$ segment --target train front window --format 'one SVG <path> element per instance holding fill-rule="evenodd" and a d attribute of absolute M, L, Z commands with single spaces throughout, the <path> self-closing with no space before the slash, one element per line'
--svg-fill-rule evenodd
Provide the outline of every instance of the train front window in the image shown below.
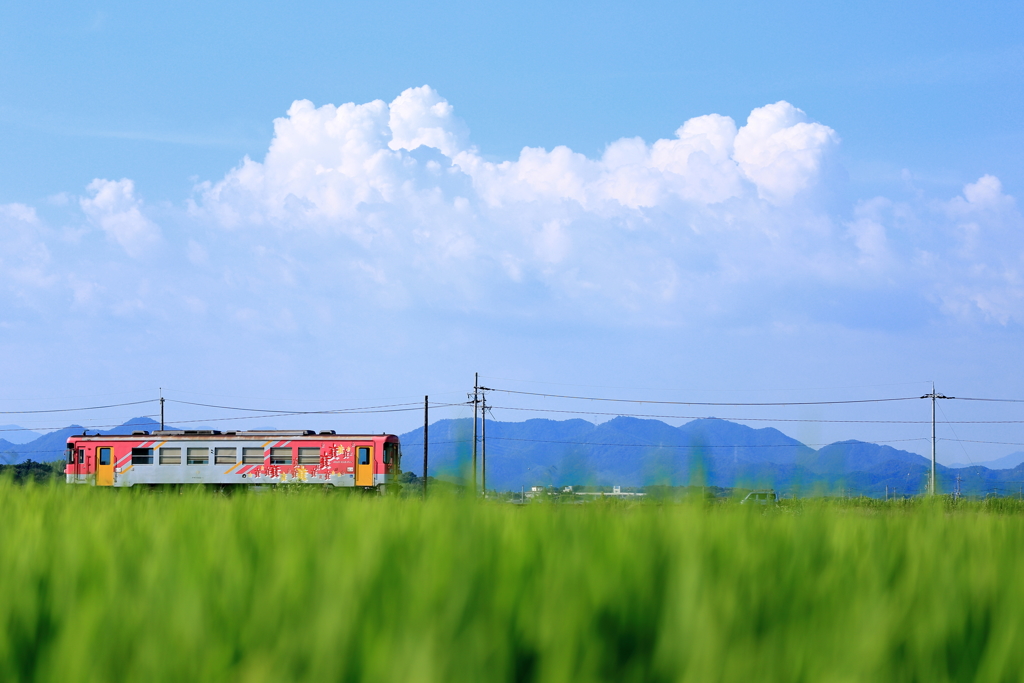
<path fill-rule="evenodd" d="M 67 450 L 67 456 L 68 460 L 67 460 L 69 464 L 75 464 L 75 450 L 73 446 L 69 446 Z"/>
<path fill-rule="evenodd" d="M 383 460 L 385 464 L 391 464 L 398 465 L 398 444 L 394 443 L 385 443 L 384 445 Z"/>

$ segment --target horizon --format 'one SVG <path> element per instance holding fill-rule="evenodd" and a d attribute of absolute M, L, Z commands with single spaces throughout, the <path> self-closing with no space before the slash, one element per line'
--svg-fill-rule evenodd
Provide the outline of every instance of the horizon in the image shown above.
<path fill-rule="evenodd" d="M 599 422 L 595 422 L 581 417 L 559 419 L 547 417 L 535 417 L 517 421 L 496 420 L 490 417 L 486 422 L 507 425 L 518 425 L 533 421 L 545 421 L 559 423 L 569 422 L 577 420 L 596 427 L 618 420 L 654 421 L 679 430 L 695 422 L 706 421 L 721 421 L 755 430 L 772 430 L 816 452 L 828 447 L 852 443 L 885 446 L 890 445 L 882 442 L 865 441 L 854 438 L 841 439 L 827 443 L 817 444 L 808 444 L 773 426 L 755 427 L 725 418 L 713 417 L 696 418 L 676 426 L 654 418 L 644 418 L 629 416 L 615 416 Z M 950 469 L 983 466 L 1005 460 L 1024 453 L 1024 449 L 1018 449 L 990 459 L 981 461 L 961 461 L 954 458 L 943 459 L 937 457 L 937 464 Z M 75 427 L 90 431 L 102 432 L 123 427 L 138 425 L 159 425 L 159 421 L 147 416 L 137 416 L 103 430 L 94 430 L 75 423 L 39 434 L 39 438 Z M 235 431 L 236 429 L 206 425 L 191 425 L 184 429 L 196 430 Z M 461 421 L 472 422 L 471 417 L 438 418 L 430 423 L 430 427 L 447 422 Z M 401 438 L 422 430 L 422 422 L 418 427 L 402 432 L 396 431 L 390 432 Z M 248 431 L 275 430 L 275 427 L 244 427 L 236 431 Z M 907 449 L 894 447 L 898 451 L 926 457 Z M 173 423 L 167 423 L 166 430 L 179 430 Z M 21 443 L 7 441 L 16 446 L 30 445 L 32 441 Z M 587 442 L 569 442 L 581 445 L 594 445 Z M 412 456 L 412 463 L 418 463 L 416 456 Z M 1 431 L 0 440 L 7 440 Z M 1002 469 L 1013 469 L 1013 465 Z M 478 416 L 478 423 L 483 421 Z M 16 425 L 4 425 L 10 427 Z"/>

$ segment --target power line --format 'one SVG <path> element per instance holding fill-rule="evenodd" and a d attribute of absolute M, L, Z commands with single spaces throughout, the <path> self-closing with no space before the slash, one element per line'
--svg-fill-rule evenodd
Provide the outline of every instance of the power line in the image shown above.
<path fill-rule="evenodd" d="M 236 398 L 254 400 L 283 400 L 301 402 L 329 402 L 344 401 L 391 400 L 403 398 L 411 398 L 407 395 L 383 397 L 364 397 L 353 399 L 321 398 L 315 398 L 301 397 L 303 398 L 276 396 L 268 397 L 248 395 L 244 396 L 204 393 L 164 387 L 164 391 L 189 395 L 202 396 L 209 396 L 227 398 Z M 460 395 L 464 392 L 458 391 L 450 391 L 446 392 L 435 392 L 435 396 Z"/>
<path fill-rule="evenodd" d="M 172 399 L 166 399 L 170 402 L 181 404 L 219 409 L 250 412 L 267 413 L 262 416 L 313 415 L 340 414 L 371 412 L 390 412 L 384 409 L 397 408 L 404 408 L 412 406 L 422 406 L 420 402 L 357 407 L 353 408 L 343 408 L 320 410 L 298 411 L 292 411 L 280 409 L 258 409 L 243 407 L 206 404 Z M 438 403 L 430 403 L 430 407 L 443 407 L 469 405 L 469 402 L 459 403 Z"/>
<path fill-rule="evenodd" d="M 890 402 L 914 400 L 919 400 L 920 396 L 886 398 L 826 401 L 792 402 L 707 402 L 685 401 L 668 401 L 637 399 L 630 399 L 561 395 L 513 390 L 482 387 L 481 389 L 505 393 L 550 398 L 648 404 L 669 405 L 706 406 L 724 407 L 735 406 L 757 407 L 790 406 L 833 405 Z"/>
<path fill-rule="evenodd" d="M 40 430 L 46 433 L 41 434 L 36 438 L 41 438 L 49 435 L 55 432 L 71 428 L 92 429 L 98 430 L 101 429 L 111 429 L 119 427 L 127 427 L 144 426 L 130 424 L 126 421 L 118 424 L 82 425 L 75 424 L 56 427 L 36 427 L 32 429 L 12 430 L 5 429 L 0 431 L 29 431 Z M 129 419 L 145 418 L 154 419 L 159 415 L 144 415 L 140 416 L 135 416 Z"/>
<path fill-rule="evenodd" d="M 396 410 L 384 409 L 372 409 L 367 408 L 349 409 L 338 411 L 307 411 L 300 413 L 291 412 L 262 414 L 253 416 L 237 416 L 217 418 L 204 418 L 184 420 L 172 420 L 176 424 L 192 424 L 209 422 L 284 417 L 299 414 L 367 414 L 397 412 L 408 412 L 419 408 L 404 408 Z M 125 426 L 145 426 L 143 425 L 131 425 L 125 422 L 116 424 L 82 425 L 64 425 L 57 427 L 48 426 L 46 427 L 40 426 L 32 428 L 0 429 L 0 432 L 27 431 L 37 431 L 44 432 L 39 438 L 53 432 L 75 427 L 86 429 L 110 429 Z M 468 405 L 468 403 L 439 403 L 430 403 L 430 408 L 461 407 Z M 140 417 L 152 419 L 159 417 L 159 415 L 141 415 L 131 419 Z"/>
<path fill-rule="evenodd" d="M 915 382 L 901 382 L 861 385 L 851 385 L 835 387 L 813 387 L 791 388 L 780 388 L 753 390 L 749 389 L 728 389 L 706 390 L 713 393 L 757 392 L 772 391 L 813 391 L 860 388 L 871 388 L 897 386 L 910 386 L 924 384 L 929 384 L 929 381 L 917 381 Z M 645 387 L 629 387 L 605 385 L 594 385 L 570 383 L 566 383 L 498 377 L 486 375 L 480 375 L 482 378 L 523 383 L 556 386 L 568 386 L 590 388 L 615 389 L 650 391 L 677 391 L 672 389 Z"/>
<path fill-rule="evenodd" d="M 43 410 L 13 411 L 0 411 L 0 415 L 33 414 L 42 414 L 86 411 L 128 406 L 157 402 L 158 398 L 139 401 L 107 405 L 76 408 L 67 408 Z"/>
<path fill-rule="evenodd" d="M 413 403 L 406 403 L 375 406 L 307 411 L 293 411 L 278 409 L 256 409 L 243 407 L 216 405 L 177 400 L 175 399 L 167 399 L 168 402 L 194 406 L 228 410 L 265 413 L 273 413 L 277 416 L 290 415 L 333 414 L 338 413 L 361 412 L 379 409 L 412 406 L 414 405 L 419 406 L 419 402 Z"/>
<path fill-rule="evenodd" d="M 660 405 L 683 405 L 721 407 L 771 407 L 860 404 L 914 400 L 922 397 L 902 397 L 824 401 L 738 402 L 667 401 L 648 399 L 631 399 L 551 394 L 547 393 L 480 387 L 481 390 L 496 391 L 504 393 L 548 398 Z M 171 402 L 187 405 L 248 412 L 273 413 L 273 416 L 344 413 L 385 408 L 419 405 L 419 402 L 362 407 L 321 410 L 295 411 L 280 409 L 268 409 L 210 404 L 172 399 L 166 399 Z M 160 399 L 147 399 L 138 401 L 84 407 L 13 411 L 0 411 L 0 415 L 20 415 L 91 411 L 151 403 Z M 828 420 L 765 418 L 736 418 L 727 419 L 754 421 L 784 421 L 801 422 L 922 424 L 927 421 L 895 420 Z M 1024 399 L 1007 399 L 980 397 L 955 397 L 955 400 L 983 402 L 1024 403 Z M 1024 420 L 958 421 L 946 421 L 952 424 L 1024 424 Z M 579 414 L 596 414 L 611 415 L 614 413 L 601 413 L 590 411 L 551 411 L 550 412 L 575 412 Z M 698 416 L 678 416 L 679 419 L 704 419 Z M 461 403 L 438 403 L 433 406 L 462 405 Z M 504 408 L 508 409 L 531 410 L 526 408 Z M 678 417 L 653 415 L 649 417 Z"/>
<path fill-rule="evenodd" d="M 668 415 L 635 414 L 631 413 L 534 408 L 498 406 L 492 406 L 492 409 L 550 413 L 561 413 L 568 414 L 667 419 L 716 420 L 770 422 L 824 423 L 859 424 L 930 424 L 930 421 L 922 420 L 839 420 L 800 418 L 759 418 L 737 417 Z M 1024 420 L 1018 421 L 971 421 L 953 422 L 953 424 L 1024 424 Z"/>
<path fill-rule="evenodd" d="M 574 445 L 621 447 L 665 448 L 698 450 L 707 449 L 760 448 L 805 448 L 823 447 L 833 445 L 842 445 L 850 442 L 837 442 L 826 444 L 805 444 L 801 443 L 789 444 L 750 444 L 728 445 L 690 445 L 610 443 L 588 442 L 500 437 L 492 436 L 488 438 L 505 441 L 517 441 Z M 878 445 L 890 443 L 927 440 L 926 436 L 917 438 L 899 439 L 876 441 L 857 441 L 854 443 L 866 443 Z"/>
<path fill-rule="evenodd" d="M 958 400 L 966 401 L 985 402 L 1015 403 L 1024 403 L 1024 399 L 1010 399 L 988 398 L 964 397 L 949 397 Z"/>
<path fill-rule="evenodd" d="M 32 397 L 19 397 L 15 398 L 7 397 L 0 397 L 0 401 L 8 402 L 13 401 L 36 401 L 65 400 L 83 398 L 91 398 L 113 396 L 122 396 L 132 394 L 148 394 L 148 391 L 140 390 L 132 391 L 110 392 L 99 394 L 95 394 L 68 396 Z"/>
<path fill-rule="evenodd" d="M 1024 446 L 1024 442 L 1013 442 L 991 441 L 980 440 L 962 439 L 951 439 L 940 437 L 939 440 L 950 441 L 961 441 L 969 443 L 1003 445 Z"/>
<path fill-rule="evenodd" d="M 390 407 L 386 406 L 336 410 L 269 413 L 262 413 L 258 415 L 225 417 L 219 418 L 207 418 L 184 420 L 170 420 L 176 424 L 190 424 L 223 421 L 261 419 L 275 417 L 284 417 L 298 415 L 374 414 L 379 413 L 411 412 L 420 410 L 421 404 L 417 403 L 409 407 Z M 465 403 L 431 403 L 430 407 L 462 407 L 469 404 Z M 396 406 L 408 406 L 411 404 L 396 404 Z"/>
<path fill-rule="evenodd" d="M 215 422 L 258 419 L 293 416 L 297 413 L 265 413 L 265 414 L 242 416 L 235 416 L 216 418 L 207 418 L 183 420 L 169 420 L 175 424 L 191 424 Z M 363 414 L 386 413 L 418 411 L 416 407 L 409 408 L 399 408 L 379 410 L 364 410 L 357 413 L 345 413 L 348 414 Z M 315 415 L 338 414 L 331 411 L 316 411 L 318 412 L 300 413 L 304 415 Z"/>

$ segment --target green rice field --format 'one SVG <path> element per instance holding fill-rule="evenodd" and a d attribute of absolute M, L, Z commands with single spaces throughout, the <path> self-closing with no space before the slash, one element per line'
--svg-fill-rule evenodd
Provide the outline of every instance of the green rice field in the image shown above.
<path fill-rule="evenodd" d="M 612 502 L 583 505 L 474 503 L 456 498 L 378 498 L 281 489 L 228 496 L 189 491 L 155 493 L 0 483 L 0 681 L 445 681 L 1014 681 L 1024 679 L 1024 508 L 1014 501 L 966 504 L 908 502 L 794 503 L 773 510 L 726 503 L 661 504 Z"/>

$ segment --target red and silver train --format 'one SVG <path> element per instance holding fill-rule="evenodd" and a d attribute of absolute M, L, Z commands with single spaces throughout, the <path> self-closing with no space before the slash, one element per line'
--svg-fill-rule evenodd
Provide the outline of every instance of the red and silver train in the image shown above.
<path fill-rule="evenodd" d="M 339 435 L 332 431 L 176 431 L 136 431 L 129 435 L 82 435 L 67 438 L 66 482 L 129 488 L 135 485 L 188 484 L 233 485 L 273 484 L 287 482 L 382 490 L 398 478 L 401 456 L 399 438 L 393 435 Z"/>

